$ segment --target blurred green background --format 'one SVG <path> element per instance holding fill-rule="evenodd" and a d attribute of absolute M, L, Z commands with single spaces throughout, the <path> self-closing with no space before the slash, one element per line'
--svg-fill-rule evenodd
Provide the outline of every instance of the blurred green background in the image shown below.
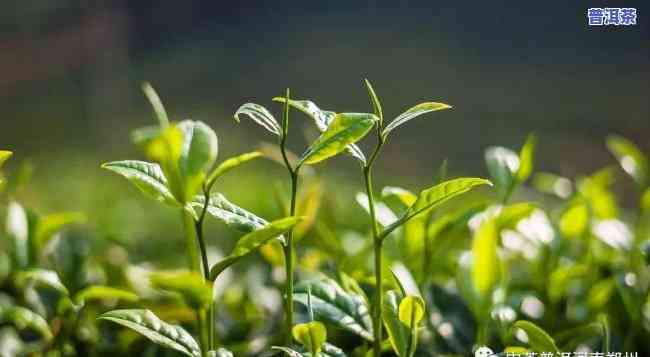
<path fill-rule="evenodd" d="M 237 125 L 231 115 L 242 102 L 254 101 L 280 112 L 270 99 L 290 87 L 294 97 L 314 99 L 322 108 L 340 111 L 371 111 L 362 80 L 370 77 L 383 102 L 387 118 L 423 100 L 444 101 L 455 108 L 407 126 L 393 138 L 378 166 L 377 187 L 396 182 L 415 189 L 428 182 L 441 161 L 448 157 L 451 173 L 486 176 L 482 153 L 490 144 L 518 148 L 528 132 L 535 131 L 540 139 L 536 169 L 573 177 L 615 163 L 603 144 L 606 134 L 618 133 L 638 143 L 645 152 L 650 152 L 650 35 L 644 3 L 612 3 L 607 6 L 637 6 L 640 24 L 630 27 L 587 28 L 585 10 L 596 2 L 346 1 L 309 2 L 125 1 L 63 1 L 11 0 L 0 7 L 0 147 L 17 153 L 6 171 L 16 171 L 22 160 L 29 159 L 36 169 L 32 184 L 21 193 L 23 202 L 41 211 L 78 210 L 89 213 L 89 225 L 97 236 L 132 244 L 145 260 L 161 250 L 183 249 L 176 214 L 144 199 L 123 180 L 99 169 L 101 162 L 142 156 L 128 138 L 131 129 L 154 122 L 153 114 L 139 87 L 144 79 L 153 83 L 174 119 L 201 119 L 218 130 L 222 158 L 256 147 L 265 134 L 249 123 Z M 270 162 L 258 162 L 228 177 L 220 189 L 241 205 L 273 218 L 279 216 L 272 190 L 250 192 L 252 188 L 284 181 L 286 172 Z M 316 168 L 327 176 L 326 185 L 342 193 L 361 189 L 361 179 L 355 163 L 343 157 Z M 306 143 L 298 134 L 291 146 L 299 153 Z M 352 214 L 363 214 L 349 202 L 340 205 Z M 292 125 L 301 126 L 302 115 L 295 113 Z M 232 235 L 213 226 L 212 235 Z M 340 190 L 340 180 L 350 184 Z M 155 239 L 165 235 L 179 239 Z"/>

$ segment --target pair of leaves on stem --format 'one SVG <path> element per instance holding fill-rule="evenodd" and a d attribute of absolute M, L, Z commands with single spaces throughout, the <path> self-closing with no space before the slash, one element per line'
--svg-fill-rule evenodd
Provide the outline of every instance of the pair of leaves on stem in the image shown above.
<path fill-rule="evenodd" d="M 337 113 L 326 111 L 322 111 L 313 103 L 309 101 L 299 101 L 289 100 L 289 104 L 304 112 L 314 119 L 318 128 L 322 133 L 309 147 L 298 160 L 297 167 L 307 164 L 315 164 L 338 154 L 347 149 L 360 161 L 365 162 L 365 158 L 359 148 L 352 144 L 365 136 L 379 120 L 375 115 L 367 113 Z M 281 137 L 284 135 L 280 126 L 277 121 L 269 111 L 260 105 L 252 103 L 245 103 L 235 112 L 235 119 L 239 121 L 241 115 L 246 115 L 272 133 Z M 273 98 L 277 101 L 286 102 L 286 98 Z"/>
<path fill-rule="evenodd" d="M 338 114 L 332 111 L 322 110 L 313 102 L 308 100 L 293 100 L 289 99 L 288 104 L 292 107 L 308 115 L 315 123 L 320 132 L 324 132 L 328 131 L 332 123 L 340 116 L 354 115 L 359 116 L 367 116 L 371 114 L 363 113 L 346 113 Z M 385 141 L 391 132 L 399 126 L 419 116 L 430 112 L 452 108 L 451 106 L 443 103 L 433 102 L 424 102 L 413 107 L 407 110 L 398 116 L 389 124 L 384 128 L 380 134 Z M 383 115 L 380 102 L 372 86 L 368 80 L 364 80 L 371 99 L 378 124 L 382 127 L 381 119 Z M 264 109 L 255 114 L 262 114 L 253 119 L 261 125 L 266 127 L 271 126 L 280 127 L 268 111 L 268 110 Z M 366 157 L 360 148 L 351 141 L 345 148 L 348 152 L 364 166 L 366 165 Z M 283 103 L 287 103 L 287 98 L 281 97 L 276 97 L 272 100 Z M 251 104 L 255 108 L 261 108 L 259 105 Z M 279 135 L 279 131 L 269 130 Z M 245 108 L 246 104 L 241 108 Z"/>
<path fill-rule="evenodd" d="M 390 123 L 384 127 L 383 122 L 380 122 L 380 127 L 383 129 L 380 134 L 384 142 L 390 133 L 399 126 L 417 117 L 430 112 L 453 108 L 449 105 L 444 103 L 434 102 L 424 102 L 410 108 L 398 116 Z M 383 115 L 381 103 L 372 85 L 369 80 L 365 79 L 365 83 L 375 114 L 379 116 L 380 120 L 383 120 Z"/>

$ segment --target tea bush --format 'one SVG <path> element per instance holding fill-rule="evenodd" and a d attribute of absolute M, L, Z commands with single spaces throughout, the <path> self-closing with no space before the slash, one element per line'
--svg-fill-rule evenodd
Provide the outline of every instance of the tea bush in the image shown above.
<path fill-rule="evenodd" d="M 234 120 L 250 119 L 271 134 L 276 143 L 220 161 L 218 135 L 204 121 L 171 121 L 155 90 L 147 83 L 142 87 L 153 108 L 158 124 L 133 130 L 132 139 L 147 160 L 123 160 L 104 163 L 103 168 L 125 178 L 140 192 L 178 215 L 178 230 L 183 232 L 185 252 L 158 252 L 185 261 L 183 269 L 162 269 L 155 261 L 144 264 L 131 261 L 127 251 L 114 242 L 103 246 L 104 254 L 90 254 L 86 231 L 74 229 L 95 219 L 75 211 L 41 215 L 20 204 L 20 189 L 28 184 L 31 171 L 26 165 L 7 179 L 0 174 L 5 225 L 0 256 L 0 352 L 5 356 L 187 355 L 192 357 L 265 355 L 314 356 L 414 356 L 471 355 L 483 345 L 502 354 L 585 351 L 650 353 L 646 342 L 650 332 L 650 168 L 647 157 L 634 143 L 614 135 L 605 141 L 620 169 L 612 166 L 574 180 L 545 172 L 533 172 L 537 137 L 530 134 L 518 152 L 497 145 L 484 151 L 490 180 L 476 177 L 448 178 L 447 162 L 442 162 L 430 187 L 416 191 L 395 185 L 375 188 L 373 168 L 388 141 L 399 141 L 398 128 L 416 118 L 442 117 L 451 106 L 437 101 L 417 104 L 391 120 L 385 120 L 380 98 L 366 79 L 372 113 L 322 110 L 313 101 L 292 99 L 289 91 L 273 100 L 281 105 L 281 120 L 260 104 L 245 103 L 236 110 Z M 220 186 L 222 176 L 263 157 L 282 165 L 287 176 L 264 179 L 284 183 L 278 186 L 251 187 L 252 194 L 273 190 L 281 214 L 265 218 L 235 203 L 238 197 L 227 198 Z M 364 188 L 353 197 L 325 189 L 317 176 L 326 176 L 326 166 L 318 164 L 341 154 L 359 164 L 359 182 L 347 184 Z M 320 134 L 297 156 L 289 147 L 289 139 L 300 125 L 293 115 L 308 117 Z M 612 187 L 621 170 L 637 185 L 638 203 L 634 209 L 622 210 Z M 219 238 L 206 235 L 205 222 L 213 218 L 241 236 L 226 255 L 214 248 Z M 346 206 L 355 202 L 368 214 L 353 216 L 354 225 L 346 224 L 335 203 L 343 201 Z M 370 140 L 373 149 L 366 154 L 357 143 Z M 13 153 L 0 151 L 1 166 Z"/>

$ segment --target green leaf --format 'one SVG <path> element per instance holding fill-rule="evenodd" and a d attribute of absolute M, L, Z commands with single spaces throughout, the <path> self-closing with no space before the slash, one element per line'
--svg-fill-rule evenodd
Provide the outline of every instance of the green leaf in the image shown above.
<path fill-rule="evenodd" d="M 161 320 L 149 310 L 139 309 L 129 309 L 127 310 L 114 310 L 106 313 L 98 317 L 98 319 L 107 320 L 129 328 L 148 338 L 153 342 L 164 347 L 170 348 L 191 357 L 201 357 L 201 352 L 197 343 L 188 332 L 179 326 L 169 324 Z"/>
<path fill-rule="evenodd" d="M 500 263 L 497 253 L 497 246 L 499 234 L 499 229 L 495 218 L 491 218 L 482 223 L 477 230 L 472 242 L 472 254 L 473 260 L 471 273 L 472 281 L 474 287 L 481 297 L 485 300 L 492 291 L 500 279 Z"/>
<path fill-rule="evenodd" d="M 207 170 L 213 165 L 217 157 L 218 151 L 218 141 L 216 133 L 208 126 L 204 123 L 199 121 L 184 120 L 178 124 L 178 128 L 183 132 L 183 144 L 178 163 L 178 167 L 183 178 L 185 190 L 185 200 L 191 199 L 200 189 L 207 174 Z"/>
<path fill-rule="evenodd" d="M 180 203 L 174 197 L 167 185 L 167 180 L 158 164 L 132 160 L 125 160 L 106 163 L 101 166 L 104 168 L 124 176 L 146 195 L 168 205 L 179 207 Z"/>
<path fill-rule="evenodd" d="M 195 309 L 200 309 L 206 307 L 212 301 L 212 288 L 210 284 L 206 283 L 201 275 L 197 272 L 181 271 L 169 271 L 167 272 L 155 272 L 149 275 L 149 277 L 152 287 L 162 290 L 179 294 L 187 304 L 189 306 Z"/>
<path fill-rule="evenodd" d="M 473 291 L 478 294 L 477 298 L 478 305 L 473 305 L 480 310 L 487 306 L 491 301 L 490 297 L 495 288 L 502 278 L 501 262 L 497 253 L 498 244 L 501 230 L 508 228 L 513 229 L 520 220 L 530 215 L 537 207 L 531 203 L 523 202 L 504 207 L 495 215 L 489 215 L 490 210 L 485 212 L 486 216 L 474 233 L 472 244 L 472 261 L 470 274 Z"/>
<path fill-rule="evenodd" d="M 332 122 L 316 141 L 310 146 L 302 156 L 298 164 L 300 166 L 304 164 L 314 164 L 336 155 L 342 151 L 349 145 L 363 138 L 371 129 L 378 119 L 375 115 L 366 113 L 338 113 Z"/>
<path fill-rule="evenodd" d="M 83 213 L 75 212 L 64 212 L 62 213 L 57 213 L 44 216 L 37 220 L 33 241 L 34 246 L 37 254 L 41 251 L 54 236 L 59 231 L 68 225 L 78 223 L 85 223 L 86 219 L 85 215 Z"/>
<path fill-rule="evenodd" d="M 485 185 L 491 185 L 490 181 L 479 178 L 458 178 L 449 180 L 422 191 L 420 193 L 415 201 L 398 220 L 386 228 L 381 234 L 382 239 L 395 229 L 414 217 L 423 212 L 434 208 L 442 204 L 455 197 L 467 192 L 476 186 Z"/>
<path fill-rule="evenodd" d="M 610 187 L 613 183 L 614 179 L 614 171 L 610 168 L 606 168 L 600 170 L 588 177 L 581 179 L 577 185 L 580 196 L 584 198 L 588 204 L 590 213 L 596 218 L 601 220 L 608 219 L 614 219 L 618 217 L 619 213 L 619 208 L 614 194 Z"/>
<path fill-rule="evenodd" d="M 234 115 L 235 120 L 238 122 L 240 121 L 240 115 L 245 115 L 249 116 L 252 120 L 263 127 L 267 130 L 276 135 L 281 136 L 281 128 L 277 121 L 269 111 L 265 108 L 257 104 L 251 103 L 245 103 L 237 109 Z"/>
<path fill-rule="evenodd" d="M 325 327 L 321 322 L 315 321 L 311 321 L 313 322 L 298 324 L 292 328 L 292 334 L 295 340 L 302 344 L 309 352 L 310 350 L 312 356 L 316 356 L 321 352 L 323 344 L 327 341 L 327 332 Z"/>
<path fill-rule="evenodd" d="M 386 293 L 383 306 L 383 321 L 388 333 L 388 338 L 393 349 L 398 356 L 403 357 L 408 357 L 408 350 L 411 338 L 409 328 L 403 324 L 399 317 L 399 308 L 401 298 L 397 292 L 391 290 Z"/>
<path fill-rule="evenodd" d="M 424 315 L 425 309 L 425 305 L 424 301 L 421 297 L 417 296 L 407 296 L 399 303 L 399 320 L 405 325 L 409 328 L 416 328 L 418 324 L 422 319 Z"/>
<path fill-rule="evenodd" d="M 2 168 L 2 167 L 7 160 L 13 155 L 13 152 L 4 150 L 0 150 L 0 168 Z"/>
<path fill-rule="evenodd" d="M 336 281 L 328 278 L 322 278 L 322 279 L 300 282 L 294 289 L 294 302 L 301 304 L 306 307 L 308 306 L 308 293 L 311 292 L 311 305 L 316 320 L 331 324 L 342 329 L 353 333 L 371 342 L 373 339 L 373 333 L 372 322 L 367 303 L 361 295 L 343 290 Z"/>
<path fill-rule="evenodd" d="M 207 208 L 207 212 L 214 217 L 222 221 L 231 228 L 244 233 L 248 233 L 266 226 L 268 222 L 262 218 L 230 202 L 220 193 L 216 193 L 211 196 Z M 205 201 L 203 196 L 197 196 L 192 204 L 194 207 L 203 208 Z"/>
<path fill-rule="evenodd" d="M 23 287 L 27 284 L 34 284 L 48 287 L 66 295 L 68 294 L 68 290 L 62 282 L 59 276 L 55 271 L 36 268 L 18 272 L 15 279 L 17 285 Z"/>
<path fill-rule="evenodd" d="M 390 267 L 390 271 L 392 276 L 402 295 L 407 296 L 411 295 L 420 297 L 421 293 L 415 278 L 411 272 L 404 263 L 398 262 L 394 262 Z"/>
<path fill-rule="evenodd" d="M 596 310 L 602 309 L 610 300 L 612 296 L 616 290 L 616 281 L 612 278 L 607 279 L 603 279 L 592 285 L 587 294 L 587 304 L 591 309 Z"/>
<path fill-rule="evenodd" d="M 230 255 L 214 265 L 209 272 L 212 281 L 224 270 L 243 257 L 255 251 L 265 244 L 289 230 L 301 221 L 301 217 L 287 217 L 285 218 L 273 221 L 261 228 L 251 232 L 240 238 Z"/>
<path fill-rule="evenodd" d="M 237 167 L 247 162 L 262 156 L 262 153 L 258 151 L 252 151 L 254 152 L 245 153 L 232 158 L 226 160 L 220 164 L 212 171 L 208 177 L 206 186 L 211 187 L 218 178 L 224 174 Z"/>
<path fill-rule="evenodd" d="M 184 137 L 183 132 L 176 123 L 161 130 L 159 135 L 146 144 L 145 150 L 148 158 L 160 164 L 160 167 L 167 182 L 167 186 L 174 197 L 179 202 L 185 203 L 184 198 L 185 193 L 183 179 L 178 164 L 184 145 Z"/>
<path fill-rule="evenodd" d="M 599 323 L 589 323 L 565 330 L 555 335 L 555 339 L 556 345 L 561 346 L 561 350 L 566 351 L 573 351 L 581 343 L 587 342 L 590 338 L 603 336 L 604 333 L 603 324 Z M 604 348 L 602 352 L 606 352 Z"/>
<path fill-rule="evenodd" d="M 12 323 L 19 331 L 29 330 L 33 330 L 43 337 L 44 340 L 48 341 L 52 340 L 53 336 L 46 321 L 39 315 L 32 311 L 22 307 L 14 306 L 9 306 L 4 304 L 0 304 L 0 325 L 7 323 Z"/>
<path fill-rule="evenodd" d="M 414 216 L 426 210 L 432 209 L 449 200 L 468 191 L 477 186 L 484 185 L 492 185 L 490 181 L 479 178 L 459 178 L 455 179 L 449 180 L 424 190 L 420 192 L 416 201 L 409 208 L 406 215 L 410 216 Z"/>
<path fill-rule="evenodd" d="M 382 127 L 383 123 L 382 122 L 383 116 L 382 107 L 379 99 L 371 83 L 368 79 L 364 79 L 364 82 L 366 86 L 373 108 L 374 114 L 378 117 L 380 121 L 378 125 Z"/>
<path fill-rule="evenodd" d="M 537 139 L 536 135 L 530 134 L 527 139 L 520 151 L 519 158 L 519 167 L 516 173 L 516 179 L 518 183 L 522 183 L 528 179 L 531 174 L 533 170 L 533 164 Z"/>
<path fill-rule="evenodd" d="M 336 116 L 336 113 L 331 111 L 321 110 L 314 102 L 307 100 L 293 100 L 289 99 L 289 105 L 292 107 L 304 113 L 312 119 L 320 132 L 325 132 Z M 349 153 L 363 164 L 365 165 L 366 160 L 365 156 L 359 147 L 355 144 L 351 144 L 346 147 L 346 149 Z M 285 103 L 287 98 L 282 97 L 276 97 L 272 99 L 278 102 Z"/>
<path fill-rule="evenodd" d="M 514 323 L 513 327 L 518 328 L 524 331 L 528 337 L 528 343 L 531 348 L 535 351 L 539 353 L 546 352 L 550 352 L 555 354 L 559 354 L 559 350 L 551 336 L 542 329 L 533 323 L 528 321 L 520 320 Z"/>
<path fill-rule="evenodd" d="M 138 295 L 130 291 L 112 287 L 99 285 L 91 285 L 81 290 L 75 295 L 74 300 L 77 305 L 83 305 L 90 301 L 103 300 L 120 300 L 130 302 L 134 302 L 139 299 Z"/>
<path fill-rule="evenodd" d="M 570 204 L 562 214 L 559 220 L 559 229 L 563 237 L 568 238 L 577 238 L 582 236 L 587 231 L 589 220 L 589 210 L 586 204 L 581 200 L 577 200 Z"/>
<path fill-rule="evenodd" d="M 589 273 L 589 266 L 578 264 L 574 264 L 572 265 L 563 265 L 558 267 L 550 274 L 548 284 L 548 290 L 549 300 L 553 303 L 558 303 L 566 294 L 569 289 L 570 284 L 572 280 L 581 278 Z"/>
<path fill-rule="evenodd" d="M 18 203 L 14 201 L 10 201 L 7 209 L 6 228 L 7 233 L 11 239 L 13 260 L 17 267 L 24 268 L 29 264 L 29 249 L 28 245 L 29 225 L 27 215 L 23 207 Z"/>
<path fill-rule="evenodd" d="M 158 95 L 150 83 L 144 82 L 141 87 L 144 93 L 152 106 L 158 120 L 161 128 L 166 128 L 169 124 L 169 120 L 165 109 Z"/>
<path fill-rule="evenodd" d="M 631 141 L 625 138 L 615 135 L 607 136 L 607 147 L 617 159 L 623 170 L 628 174 L 643 188 L 647 187 L 650 176 L 650 166 L 648 159 L 636 145 Z"/>
<path fill-rule="evenodd" d="M 412 107 L 401 114 L 397 117 L 390 123 L 386 126 L 382 132 L 382 135 L 385 139 L 389 133 L 399 126 L 421 115 L 431 112 L 453 108 L 449 105 L 444 103 L 430 102 L 424 102 Z"/>

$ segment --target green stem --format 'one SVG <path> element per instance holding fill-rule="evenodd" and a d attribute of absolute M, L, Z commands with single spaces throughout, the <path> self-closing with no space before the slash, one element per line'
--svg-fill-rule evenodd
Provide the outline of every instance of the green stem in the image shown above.
<path fill-rule="evenodd" d="M 204 325 L 205 315 L 202 311 L 198 310 L 195 310 L 196 314 L 197 326 L 199 331 L 199 335 L 201 343 L 200 344 L 201 354 L 203 357 L 207 357 L 207 353 L 208 339 L 206 332 L 205 326 Z"/>
<path fill-rule="evenodd" d="M 209 273 L 210 269 L 207 256 L 207 251 L 205 242 L 203 234 L 202 224 L 202 220 L 195 220 L 195 229 L 200 252 L 202 265 L 203 269 L 202 270 L 205 281 L 209 281 Z"/>
<path fill-rule="evenodd" d="M 284 247 L 285 271 L 286 280 L 285 289 L 285 316 L 286 320 L 285 335 L 287 345 L 291 344 L 292 338 L 293 316 L 293 297 L 294 275 L 294 256 L 293 227 L 286 234 L 286 243 Z M 289 110 L 290 90 L 287 88 L 285 99 L 284 113 L 282 123 L 282 134 L 280 137 L 280 147 L 283 160 L 290 175 L 291 183 L 291 190 L 290 217 L 295 215 L 299 173 L 300 166 L 293 167 L 289 161 L 286 150 L 286 142 L 288 134 L 289 122 Z"/>
<path fill-rule="evenodd" d="M 201 218 L 196 219 L 187 211 L 183 209 L 182 214 L 184 230 L 190 263 L 191 271 L 202 272 L 205 279 L 209 280 L 209 269 L 205 242 L 203 236 L 202 222 L 206 212 L 202 212 Z M 207 355 L 207 350 L 209 342 L 209 332 L 206 328 L 206 313 L 202 311 L 196 310 L 197 323 L 197 327 L 201 341 L 200 345 L 203 357 Z M 204 206 L 207 207 L 207 200 Z"/>
<path fill-rule="evenodd" d="M 293 325 L 293 297 L 294 275 L 294 259 L 293 228 L 287 232 L 286 239 L 286 243 L 284 247 L 285 268 L 286 276 L 285 294 L 286 304 L 286 333 L 287 343 L 291 343 L 291 332 Z M 298 182 L 298 173 L 291 171 L 291 197 L 290 216 L 295 216 L 296 202 Z"/>
<path fill-rule="evenodd" d="M 200 250 L 203 268 L 203 274 L 205 281 L 209 282 L 210 280 L 209 274 L 210 270 L 203 230 L 203 225 L 210 199 L 210 192 L 212 185 L 203 188 L 204 202 L 200 215 L 195 221 L 195 230 Z M 206 313 L 202 314 L 207 323 L 207 332 L 208 336 L 207 341 L 209 350 L 213 350 L 215 347 L 215 340 L 214 336 L 215 332 L 215 311 L 214 313 L 215 303 L 212 299 Z"/>
<path fill-rule="evenodd" d="M 370 213 L 374 246 L 375 278 L 376 289 L 375 304 L 373 312 L 373 322 L 374 336 L 373 349 L 375 357 L 379 357 L 381 353 L 382 331 L 382 310 L 383 306 L 382 273 L 383 258 L 382 249 L 382 241 L 379 237 L 379 231 L 376 216 L 375 205 L 372 184 L 372 176 L 371 167 L 372 161 L 363 169 L 366 191 Z M 377 156 L 374 153 L 372 159 Z M 375 153 L 379 151 L 377 149 Z"/>

